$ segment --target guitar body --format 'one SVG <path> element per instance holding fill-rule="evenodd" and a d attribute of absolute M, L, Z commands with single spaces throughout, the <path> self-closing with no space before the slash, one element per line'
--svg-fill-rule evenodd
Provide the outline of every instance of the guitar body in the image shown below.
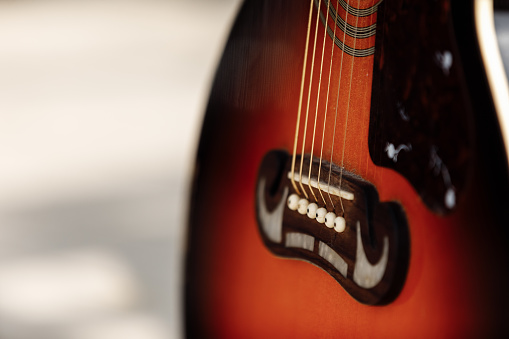
<path fill-rule="evenodd" d="M 218 69 L 207 108 L 198 152 L 190 210 L 185 289 L 186 334 L 191 337 L 327 337 L 458 338 L 495 336 L 509 333 L 509 300 L 508 175 L 506 153 L 477 41 L 473 1 L 447 0 L 428 1 L 418 0 L 350 1 L 352 7 L 369 15 L 353 15 L 335 1 L 314 2 L 311 13 L 309 0 L 246 0 L 236 21 Z M 314 201 L 346 219 L 346 231 L 339 233 L 286 207 L 287 196 L 307 191 L 309 203 Z M 305 173 L 326 183 L 328 172 L 340 189 L 348 184 L 356 198 L 352 202 L 319 196 L 326 191 L 294 184 L 289 178 L 299 172 L 299 159 L 303 159 Z M 377 27 L 372 33 L 357 39 L 333 28 L 339 16 L 353 27 Z M 280 234 L 264 233 L 265 215 L 274 215 L 282 200 L 285 206 Z M 383 261 L 385 270 L 377 277 L 360 278 L 360 248 L 364 249 L 370 267 Z M 315 19 L 319 10 L 342 48 L 325 32 L 323 19 L 318 25 L 315 44 Z M 344 267 L 324 257 L 323 248 L 335 253 Z M 301 249 L 292 249 L 291 233 L 301 235 Z M 298 170 L 291 171 L 292 161 Z"/>

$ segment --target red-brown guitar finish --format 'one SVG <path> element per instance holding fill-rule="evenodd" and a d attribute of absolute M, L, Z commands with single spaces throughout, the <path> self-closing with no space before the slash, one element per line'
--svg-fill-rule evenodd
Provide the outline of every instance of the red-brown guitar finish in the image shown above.
<path fill-rule="evenodd" d="M 185 286 L 186 334 L 191 337 L 260 338 L 365 337 L 416 338 L 485 337 L 509 334 L 509 283 L 507 171 L 490 95 L 486 86 L 481 64 L 477 55 L 462 55 L 463 68 L 471 67 L 464 80 L 471 100 L 465 119 L 470 119 L 469 135 L 471 160 L 465 185 L 454 209 L 448 213 L 436 213 L 426 205 L 417 191 L 401 173 L 374 164 L 368 147 L 374 56 L 352 57 L 335 46 L 330 93 L 337 93 L 340 67 L 343 57 L 333 162 L 341 166 L 344 139 L 344 168 L 375 185 L 381 201 L 395 201 L 402 205 L 408 224 L 409 253 L 407 273 L 400 292 L 392 302 L 378 306 L 363 305 L 353 298 L 326 272 L 307 262 L 277 257 L 264 245 L 258 229 L 255 204 L 258 170 L 264 156 L 272 150 L 293 150 L 310 1 L 254 1 L 247 1 L 241 10 L 216 76 L 207 110 L 198 154 L 190 213 L 190 224 Z M 461 1 L 467 14 L 461 24 L 450 24 L 451 31 L 462 26 L 468 38 L 458 38 L 455 54 L 476 49 L 470 1 Z M 326 97 L 329 59 L 325 58 L 317 125 L 314 155 L 319 156 Z M 305 154 L 311 153 L 312 136 L 321 50 L 319 42 L 314 71 L 314 80 Z M 330 96 L 324 144 L 324 159 L 330 159 L 336 98 L 335 94 Z M 347 21 L 353 26 L 364 27 L 377 22 L 377 13 L 366 17 L 350 16 Z M 351 0 L 352 7 L 371 8 L 377 1 Z M 357 50 L 376 45 L 374 37 L 356 42 Z M 417 6 L 425 0 L 397 1 L 403 6 Z M 326 38 L 326 56 L 331 52 L 332 39 Z M 324 27 L 321 23 L 317 39 L 323 39 Z M 313 36 L 312 30 L 308 61 L 311 57 Z M 339 7 L 338 14 L 345 19 L 345 11 Z M 449 7 L 452 1 L 438 1 Z M 345 133 L 346 113 L 349 109 L 348 120 Z M 355 43 L 347 37 L 347 46 Z"/>

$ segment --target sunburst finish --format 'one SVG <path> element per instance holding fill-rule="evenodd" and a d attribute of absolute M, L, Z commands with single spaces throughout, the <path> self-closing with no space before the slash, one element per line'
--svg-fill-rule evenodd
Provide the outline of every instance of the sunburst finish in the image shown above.
<path fill-rule="evenodd" d="M 508 247 L 508 194 L 507 161 L 492 99 L 479 55 L 473 12 L 474 1 L 446 0 L 435 1 L 449 14 L 443 21 L 454 44 L 449 50 L 460 63 L 453 66 L 459 91 L 447 93 L 467 107 L 465 111 L 451 113 L 450 120 L 467 119 L 465 136 L 457 137 L 468 156 L 462 166 L 451 165 L 464 182 L 454 187 L 458 195 L 453 208 L 447 208 L 444 185 L 436 189 L 439 202 L 434 205 L 412 180 L 421 167 L 424 176 L 433 173 L 433 167 L 421 166 L 410 171 L 389 165 L 408 162 L 410 153 L 400 149 L 395 163 L 393 157 L 401 140 L 394 141 L 392 153 L 387 151 L 386 140 L 377 141 L 380 125 L 374 124 L 374 119 L 395 119 L 382 112 L 383 105 L 379 103 L 380 94 L 388 90 L 372 80 L 390 75 L 379 70 L 400 52 L 379 53 L 391 44 L 380 45 L 381 33 L 404 36 L 413 32 L 390 31 L 391 13 L 404 15 L 405 9 L 418 7 L 425 1 L 385 0 L 381 3 L 370 0 L 345 0 L 346 7 L 333 0 L 327 16 L 327 2 L 313 2 L 313 8 L 303 90 L 301 91 L 310 1 L 248 1 L 242 7 L 217 72 L 207 109 L 197 160 L 192 199 L 186 273 L 186 334 L 191 337 L 411 337 L 436 338 L 493 336 L 508 333 L 509 298 Z M 266 154 L 274 150 L 283 150 L 292 155 L 296 144 L 297 153 L 325 159 L 373 185 L 381 202 L 394 202 L 400 206 L 408 224 L 408 261 L 402 285 L 394 299 L 377 306 L 365 305 L 354 298 L 328 273 L 304 261 L 283 259 L 275 255 L 266 247 L 257 222 L 256 195 L 259 169 Z M 435 22 L 425 16 L 415 23 L 416 32 Z M 316 45 L 313 31 L 319 7 L 324 20 L 319 21 Z M 366 51 L 374 46 L 373 54 L 355 56 L 356 51 Z M 329 208 L 339 215 L 343 210 L 336 204 Z M 296 157 L 295 172 L 300 170 L 300 158 Z M 371 25 L 376 25 L 376 35 L 369 35 Z M 407 123 L 397 111 L 398 124 Z M 355 31 L 364 32 L 362 37 L 355 38 Z M 308 114 L 306 139 L 303 134 Z M 403 66 L 411 68 L 412 58 Z M 309 201 L 315 200 L 308 188 Z M 331 55 L 331 80 L 328 84 Z M 297 191 L 289 182 L 287 188 Z M 422 156 L 431 156 L 427 150 Z M 318 204 L 321 198 L 316 190 Z"/>

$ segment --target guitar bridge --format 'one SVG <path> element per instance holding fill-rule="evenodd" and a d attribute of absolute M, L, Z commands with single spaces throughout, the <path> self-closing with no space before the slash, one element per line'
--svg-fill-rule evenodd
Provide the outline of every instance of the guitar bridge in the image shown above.
<path fill-rule="evenodd" d="M 308 165 L 298 172 L 291 172 L 291 157 L 284 151 L 271 151 L 265 156 L 259 171 L 256 198 L 258 223 L 261 236 L 265 244 L 272 253 L 284 257 L 304 260 L 315 264 L 336 279 L 351 296 L 363 303 L 373 305 L 384 304 L 393 300 L 398 294 L 405 279 L 408 262 L 408 229 L 405 216 L 400 205 L 395 202 L 380 202 L 376 188 L 370 183 L 356 175 L 328 162 L 305 155 L 302 163 Z"/>

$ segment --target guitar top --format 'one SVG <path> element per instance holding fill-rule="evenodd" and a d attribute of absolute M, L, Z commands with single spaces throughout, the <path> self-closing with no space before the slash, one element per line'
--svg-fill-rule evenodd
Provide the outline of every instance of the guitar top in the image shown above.
<path fill-rule="evenodd" d="M 185 290 L 186 335 L 190 337 L 399 337 L 404 338 L 497 337 L 509 335 L 509 203 L 508 136 L 509 94 L 493 31 L 493 4 L 488 0 L 246 0 L 234 25 L 212 87 L 199 146 L 190 208 Z"/>

